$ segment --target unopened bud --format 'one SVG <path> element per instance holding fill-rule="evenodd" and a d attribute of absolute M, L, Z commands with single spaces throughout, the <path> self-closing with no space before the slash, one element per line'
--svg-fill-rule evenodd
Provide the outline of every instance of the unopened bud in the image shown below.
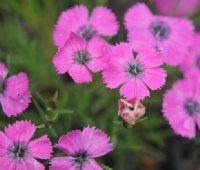
<path fill-rule="evenodd" d="M 124 99 L 119 99 L 118 104 L 118 116 L 126 123 L 130 126 L 130 125 L 134 125 L 138 119 L 142 117 L 145 113 L 145 107 L 144 105 L 139 102 L 141 101 L 136 100 L 132 100 L 128 101 Z"/>

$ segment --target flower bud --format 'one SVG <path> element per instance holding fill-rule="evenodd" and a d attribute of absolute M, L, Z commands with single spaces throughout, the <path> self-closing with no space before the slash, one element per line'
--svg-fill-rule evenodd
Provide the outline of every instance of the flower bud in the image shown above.
<path fill-rule="evenodd" d="M 142 104 L 141 104 L 139 100 L 135 100 L 135 99 L 127 101 L 128 100 L 123 99 L 119 99 L 118 102 L 118 116 L 126 123 L 130 126 L 135 124 L 138 119 L 142 117 L 145 113 L 145 106 Z"/>

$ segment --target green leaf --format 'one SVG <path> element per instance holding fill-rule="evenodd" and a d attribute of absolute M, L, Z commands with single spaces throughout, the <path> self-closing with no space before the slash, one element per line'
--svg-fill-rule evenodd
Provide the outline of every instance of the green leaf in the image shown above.
<path fill-rule="evenodd" d="M 45 125 L 43 124 L 41 124 L 36 127 L 39 129 L 45 128 Z"/>
<path fill-rule="evenodd" d="M 141 118 L 137 120 L 136 119 L 136 124 L 144 121 L 149 118 L 147 117 L 143 117 Z"/>
<path fill-rule="evenodd" d="M 113 121 L 113 124 L 117 125 L 122 126 L 122 122 L 120 121 Z"/>
<path fill-rule="evenodd" d="M 40 116 L 43 120 L 44 122 L 46 118 L 46 116 L 44 110 L 40 107 L 39 103 L 33 98 L 34 99 L 32 99 L 35 106 Z"/>
<path fill-rule="evenodd" d="M 105 169 L 103 170 L 113 170 L 113 169 L 103 164 L 100 165 Z"/>

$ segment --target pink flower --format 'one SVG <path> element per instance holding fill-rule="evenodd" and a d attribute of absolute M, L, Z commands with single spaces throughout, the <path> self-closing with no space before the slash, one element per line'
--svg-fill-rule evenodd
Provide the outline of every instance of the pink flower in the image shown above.
<path fill-rule="evenodd" d="M 106 56 L 110 59 L 109 62 L 109 66 L 103 70 L 103 78 L 105 82 L 109 88 L 114 89 L 120 86 L 120 94 L 129 100 L 136 98 L 138 100 L 143 99 L 150 94 L 148 87 L 152 90 L 160 89 L 165 83 L 166 73 L 164 69 L 160 68 L 160 66 L 162 63 L 162 58 L 158 57 L 156 52 L 151 48 L 146 45 L 145 47 L 140 45 L 132 45 L 128 43 L 121 43 L 115 46 L 112 51 Z"/>
<path fill-rule="evenodd" d="M 176 18 L 160 16 L 154 16 L 145 4 L 139 3 L 132 7 L 128 10 L 125 16 L 125 25 L 128 32 L 128 38 L 130 42 L 142 42 L 150 45 L 157 50 L 160 55 L 163 59 L 166 64 L 174 66 L 181 63 L 184 57 L 188 54 L 188 50 L 192 43 L 193 39 L 193 35 L 194 27 L 191 21 L 185 18 Z"/>
<path fill-rule="evenodd" d="M 183 79 L 185 80 L 180 80 L 175 83 L 172 88 L 172 89 L 168 90 L 164 96 L 163 108 L 163 112 L 165 117 L 169 122 L 175 133 L 180 135 L 184 137 L 193 138 L 195 137 L 196 125 L 196 123 L 199 129 L 200 127 L 200 91 L 199 86 L 200 88 L 200 82 L 192 80 L 194 81 L 187 79 Z"/>
<path fill-rule="evenodd" d="M 118 104 L 118 116 L 125 122 L 129 125 L 134 125 L 138 119 L 142 117 L 145 113 L 145 106 L 137 100 L 132 100 L 128 101 L 124 99 L 119 99 Z"/>
<path fill-rule="evenodd" d="M 45 159 L 49 159 L 51 155 L 52 149 L 51 143 L 47 136 L 45 135 L 39 138 L 34 140 L 30 140 L 32 136 L 33 136 L 37 126 L 33 125 L 30 121 L 17 121 L 16 123 L 5 128 L 4 132 L 0 131 L 0 159 L 1 169 L 4 170 L 45 170 L 45 167 L 34 158 Z"/>
<path fill-rule="evenodd" d="M 110 139 L 103 131 L 99 130 L 94 127 L 88 127 L 83 129 L 83 131 L 77 130 L 72 131 L 65 135 L 61 136 L 56 147 L 61 150 L 62 150 L 69 156 L 55 157 L 53 158 L 51 162 L 50 170 L 104 170 L 98 164 L 95 160 L 96 159 L 93 159 L 106 154 L 112 150 L 112 144 L 110 143 Z"/>
<path fill-rule="evenodd" d="M 57 53 L 54 57 L 53 59 L 53 63 L 57 70 L 59 74 L 63 74 L 67 72 L 69 73 L 69 74 L 76 83 L 81 83 L 88 82 L 92 81 L 92 77 L 90 72 L 95 72 L 95 73 L 103 69 L 107 65 L 106 60 L 103 56 L 106 51 L 110 48 L 110 45 L 103 40 L 97 37 L 92 38 L 88 43 L 84 38 L 83 38 L 73 33 L 72 32 L 68 40 L 65 44 Z"/>
<path fill-rule="evenodd" d="M 173 0 L 152 0 L 152 1 L 155 5 L 160 13 L 164 15 L 168 15 L 174 10 L 175 10 L 175 14 L 174 15 L 178 16 L 182 16 L 191 15 L 195 13 L 198 9 L 200 4 L 200 1 L 198 0 L 177 0 L 179 1 Z"/>
<path fill-rule="evenodd" d="M 22 72 L 17 75 L 12 76 L 6 80 L 6 77 L 8 73 L 8 70 L 4 64 L 0 62 L 0 100 L 2 107 L 3 111 L 8 117 L 12 116 L 16 116 L 24 111 L 29 105 L 31 101 L 30 98 L 31 98 L 31 94 L 29 90 L 28 91 L 29 82 L 28 78 L 26 74 Z"/>
<path fill-rule="evenodd" d="M 200 73 L 200 33 L 196 33 L 194 36 L 194 41 L 192 46 L 190 50 L 190 53 L 188 54 L 180 65 L 180 68 L 184 74 L 184 75 L 186 78 L 195 79 L 198 77 L 199 77 Z"/>
<path fill-rule="evenodd" d="M 83 5 L 77 5 L 63 12 L 59 18 L 57 23 L 55 29 L 53 36 L 55 44 L 58 48 L 62 47 L 69 37 L 71 32 L 75 33 L 83 37 L 87 40 L 89 40 L 96 36 L 111 36 L 115 35 L 118 31 L 118 22 L 117 22 L 115 14 L 109 9 L 105 7 L 101 6 L 96 7 L 92 12 L 91 16 L 89 17 L 88 11 L 86 7 Z"/>

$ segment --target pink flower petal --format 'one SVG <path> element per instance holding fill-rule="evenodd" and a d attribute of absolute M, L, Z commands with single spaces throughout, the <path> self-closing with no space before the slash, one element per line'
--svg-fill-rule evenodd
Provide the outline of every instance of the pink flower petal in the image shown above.
<path fill-rule="evenodd" d="M 200 73 L 200 70 L 196 68 L 194 66 L 192 67 L 187 71 L 184 73 L 184 77 L 188 79 L 195 80 L 193 81 L 199 80 L 200 81 L 199 77 Z"/>
<path fill-rule="evenodd" d="M 200 1 L 198 0 L 182 0 L 178 1 L 178 5 L 175 3 L 177 3 L 176 1 L 162 0 L 162 3 L 160 3 L 160 0 L 152 0 L 152 3 L 154 3 L 160 13 L 164 15 L 168 15 L 172 12 L 175 7 L 176 7 L 176 11 L 175 9 L 174 14 L 176 16 L 185 16 L 193 14 L 198 8 L 200 4 Z"/>
<path fill-rule="evenodd" d="M 144 43 L 133 43 L 133 49 L 139 54 L 136 56 L 136 60 L 141 62 L 145 67 L 146 68 L 151 68 L 158 67 L 162 65 L 164 61 L 162 57 L 158 54 L 154 48 L 151 48 L 153 47 L 149 45 Z M 145 49 L 144 47 L 145 45 Z"/>
<path fill-rule="evenodd" d="M 200 53 L 200 33 L 195 33 L 193 37 L 194 38 L 192 46 L 189 51 L 188 55 L 186 56 L 185 57 L 183 61 L 180 65 L 180 68 L 183 73 L 190 71 L 192 69 L 198 69 L 200 72 L 200 70 L 197 65 L 197 60 L 199 59 Z"/>
<path fill-rule="evenodd" d="M 167 23 L 171 24 L 170 29 L 171 27 L 171 35 L 169 39 L 163 43 L 163 52 L 161 53 L 164 57 L 165 63 L 169 65 L 175 66 L 183 62 L 184 58 L 189 54 L 189 49 L 192 44 L 193 40 L 193 37 L 194 27 L 190 21 L 185 19 L 173 19 L 169 18 L 171 19 L 165 19 Z M 182 28 L 186 28 L 184 30 L 184 32 Z"/>
<path fill-rule="evenodd" d="M 198 32 L 197 32 L 194 34 L 193 47 L 195 50 L 196 51 L 200 52 L 200 47 L 199 49 L 200 43 L 200 33 Z"/>
<path fill-rule="evenodd" d="M 181 63 L 182 63 L 185 57 L 188 53 L 189 52 L 187 47 L 180 46 L 177 42 L 172 41 L 168 41 L 163 48 L 164 48 L 162 52 L 160 53 L 163 58 L 164 58 L 164 62 L 169 65 L 172 66 L 176 66 Z"/>
<path fill-rule="evenodd" d="M 154 68 L 150 69 L 146 69 L 143 74 L 142 77 L 142 81 L 144 81 L 147 86 L 153 90 L 159 89 L 165 84 L 166 78 L 167 75 L 165 70 L 161 68 Z"/>
<path fill-rule="evenodd" d="M 174 106 L 176 107 L 173 109 L 171 108 L 167 109 L 166 106 L 163 110 L 165 118 L 169 121 L 169 123 L 176 134 L 183 136 L 183 137 L 194 138 L 195 136 L 196 131 L 194 127 L 195 127 L 195 122 L 190 116 L 185 113 L 184 113 L 183 109 L 177 106 L 178 107 Z M 170 107 L 173 107 L 171 104 Z M 178 109 L 176 110 L 175 108 L 176 108 Z M 173 99 L 172 102 L 174 101 Z"/>
<path fill-rule="evenodd" d="M 29 83 L 28 76 L 24 73 L 23 72 L 11 77 L 7 79 L 6 84 L 6 88 L 4 93 L 5 95 L 13 98 L 16 99 L 23 95 L 28 89 Z"/>
<path fill-rule="evenodd" d="M 109 67 L 103 70 L 103 79 L 106 84 L 106 86 L 110 88 L 110 89 L 114 89 L 121 85 L 123 83 L 128 79 L 126 74 L 122 68 L 121 69 L 120 64 L 115 63 L 111 62 L 113 63 L 109 63 Z"/>
<path fill-rule="evenodd" d="M 102 166 L 101 168 L 100 165 L 93 159 L 92 159 L 87 163 L 86 163 L 82 170 L 103 170 Z"/>
<path fill-rule="evenodd" d="M 173 90 L 169 90 L 165 93 L 163 101 L 163 112 L 164 116 L 169 122 L 172 126 L 173 122 L 174 122 L 180 118 L 185 117 L 184 115 L 186 114 L 186 113 L 183 107 L 184 106 L 185 98 L 184 94 L 180 92 L 176 93 L 178 92 Z M 174 114 L 175 113 L 177 114 Z"/>
<path fill-rule="evenodd" d="M 147 6 L 143 3 L 138 3 L 129 9 L 125 16 L 125 25 L 128 31 L 128 40 L 134 43 L 137 42 L 142 42 L 152 46 L 152 48 L 158 48 L 160 51 L 161 49 L 160 56 L 163 59 L 166 64 L 174 66 L 180 64 L 183 60 L 188 51 L 188 49 L 191 45 L 193 36 L 194 28 L 193 24 L 187 19 L 181 18 L 177 18 L 158 16 L 152 15 Z M 150 28 L 151 24 L 156 22 L 165 23 L 168 28 L 169 33 L 168 34 L 166 38 L 161 40 L 157 39 L 154 34 L 151 30 Z M 186 29 L 181 29 L 184 28 Z M 186 36 L 183 35 L 185 34 Z"/>
<path fill-rule="evenodd" d="M 70 132 L 66 135 L 61 136 L 59 140 L 57 145 L 56 146 L 57 148 L 62 150 L 67 154 L 71 156 L 82 150 L 83 146 L 82 141 L 82 135 L 80 130 L 75 130 Z"/>
<path fill-rule="evenodd" d="M 0 161 L 1 169 L 4 170 L 16 170 L 16 166 L 15 161 L 14 161 L 9 157 L 0 157 Z"/>
<path fill-rule="evenodd" d="M 73 163 L 72 165 L 73 161 L 73 158 L 69 157 L 56 157 L 52 159 L 51 162 L 50 170 L 72 170 L 73 168 Z M 79 170 L 79 168 L 76 169 Z"/>
<path fill-rule="evenodd" d="M 112 45 L 108 43 L 108 42 L 103 39 L 98 37 L 95 37 L 93 38 L 88 42 L 87 47 L 87 51 L 91 54 L 93 58 L 97 58 L 103 54 L 105 54 L 109 52 L 110 52 L 111 48 L 112 50 Z"/>
<path fill-rule="evenodd" d="M 31 168 L 28 162 L 27 164 L 27 161 L 17 161 L 19 162 L 13 161 L 15 164 L 15 170 L 20 170 L 29 169 L 33 169 L 32 165 Z"/>
<path fill-rule="evenodd" d="M 28 146 L 30 150 L 31 154 L 32 157 L 42 159 L 49 159 L 51 157 L 52 149 L 51 143 L 47 135 L 45 135 L 37 139 L 33 140 L 28 143 Z"/>
<path fill-rule="evenodd" d="M 193 54 L 192 51 L 190 51 L 191 53 L 187 55 L 186 54 L 183 60 L 180 64 L 179 66 L 180 70 L 184 73 L 191 69 L 192 67 L 196 67 L 196 55 Z M 189 57 L 189 61 L 188 59 Z"/>
<path fill-rule="evenodd" d="M 104 69 L 106 66 L 107 68 L 107 58 L 103 57 L 105 56 L 103 55 L 111 49 L 111 45 L 109 44 L 104 40 L 100 38 L 96 37 L 95 37 L 88 42 L 87 50 L 89 53 L 91 57 L 91 59 L 87 65 L 89 69 L 90 69 L 94 72 L 97 72 Z"/>
<path fill-rule="evenodd" d="M 169 20 L 167 17 L 166 22 L 171 23 L 171 28 L 173 32 L 172 33 L 171 40 L 172 38 L 174 42 L 178 42 L 180 46 L 184 47 L 188 47 L 191 46 L 194 39 L 194 29 L 195 29 L 193 24 L 192 21 L 186 18 L 172 18 L 174 19 L 169 18 Z M 182 29 L 183 28 L 185 29 Z"/>
<path fill-rule="evenodd" d="M 87 65 L 87 66 L 91 71 L 95 73 L 100 71 L 107 67 L 107 61 L 106 63 L 107 59 L 103 56 L 102 56 L 98 58 L 94 58 L 90 61 L 89 62 Z"/>
<path fill-rule="evenodd" d="M 182 81 L 178 81 L 173 85 L 172 89 L 168 90 L 164 96 L 163 107 L 163 113 L 165 117 L 169 122 L 175 133 L 180 135 L 184 137 L 193 138 L 195 137 L 196 130 L 195 127 L 195 122 L 197 118 L 195 118 L 195 115 L 190 115 L 185 108 L 185 102 L 189 99 L 195 99 L 194 96 L 195 89 L 197 89 L 198 88 L 194 86 L 197 84 L 190 80 L 180 80 Z"/>
<path fill-rule="evenodd" d="M 27 120 L 23 121 L 18 121 L 12 125 L 8 125 L 8 127 L 6 127 L 4 131 L 6 136 L 11 140 L 14 142 L 19 142 L 17 141 L 25 142 L 25 143 L 29 141 L 33 135 L 36 129 L 36 126 L 34 125 L 29 121 L 25 121 Z"/>
<path fill-rule="evenodd" d="M 172 128 L 173 128 L 175 133 L 180 135 L 184 137 L 193 138 L 195 137 L 196 133 L 195 125 L 195 121 L 190 117 L 185 118 L 181 117 L 183 118 L 178 117 L 180 118 L 175 120 L 177 121 L 172 124 Z"/>
<path fill-rule="evenodd" d="M 150 96 L 150 93 L 148 89 L 144 83 L 138 78 L 133 78 L 129 80 L 125 82 L 125 83 L 120 89 L 120 94 L 126 98 L 126 99 L 130 100 L 134 98 L 138 99 L 138 100 L 142 99 L 141 100 L 148 96 Z"/>
<path fill-rule="evenodd" d="M 101 6 L 99 6 L 94 9 L 91 15 L 90 22 L 90 23 L 95 29 L 99 35 L 109 36 L 113 36 L 113 35 L 117 34 L 119 26 L 115 15 L 111 10 L 105 7 Z"/>
<path fill-rule="evenodd" d="M 4 63 L 0 62 L 0 82 L 2 82 L 4 80 L 8 73 L 9 72 L 7 67 L 6 67 Z"/>
<path fill-rule="evenodd" d="M 69 70 L 69 74 L 76 83 L 83 83 L 92 81 L 92 77 L 91 74 L 88 69 L 85 65 L 77 64 L 73 64 L 71 68 Z"/>
<path fill-rule="evenodd" d="M 30 99 L 31 97 L 30 91 L 29 93 L 28 91 L 26 92 L 18 98 L 16 99 L 10 98 L 12 97 L 4 96 L 0 96 L 0 99 L 3 111 L 8 117 L 12 116 L 16 116 L 20 114 L 26 109 L 27 109 L 31 101 Z"/>
<path fill-rule="evenodd" d="M 26 162 L 26 166 L 29 167 L 26 169 L 31 170 L 45 170 L 45 166 L 33 158 L 30 159 L 29 158 Z M 23 170 L 21 169 L 23 168 L 19 169 L 19 170 Z"/>
<path fill-rule="evenodd" d="M 83 129 L 82 136 L 84 144 L 84 150 L 86 150 L 89 156 L 89 157 L 93 158 L 101 156 L 106 154 L 112 150 L 112 143 L 111 145 L 109 136 L 102 131 L 97 129 L 94 128 L 96 127 L 88 127 Z"/>
<path fill-rule="evenodd" d="M 74 59 L 73 58 L 74 52 L 81 50 L 85 50 L 86 46 L 86 41 L 81 37 L 73 33 L 71 33 L 69 38 L 62 48 L 57 52 L 53 59 L 53 63 L 56 69 L 59 74 L 63 74 L 67 72 L 73 64 L 74 63 Z"/>
<path fill-rule="evenodd" d="M 0 131 L 0 157 L 5 156 L 7 153 L 8 148 L 12 145 L 12 143 L 4 133 Z"/>
<path fill-rule="evenodd" d="M 184 79 L 186 80 L 179 80 L 174 83 L 173 88 L 174 91 L 179 94 L 179 96 L 191 98 L 194 96 L 194 89 L 197 89 L 197 87 L 194 82 L 195 81 L 188 79 Z M 195 83 L 198 85 L 200 85 L 197 82 Z"/>
<path fill-rule="evenodd" d="M 121 64 L 124 63 L 124 60 L 129 61 L 133 60 L 132 48 L 132 44 L 128 43 L 121 42 L 121 43 L 116 45 L 114 49 L 113 47 L 111 54 L 114 56 L 110 58 L 112 59 L 112 60 L 116 62 Z"/>
<path fill-rule="evenodd" d="M 68 9 L 61 14 L 56 25 L 55 30 L 53 36 L 55 44 L 58 48 L 61 48 L 69 38 L 71 32 L 77 33 L 81 27 L 88 24 L 88 12 L 87 8 L 83 5 L 77 5 L 73 7 L 69 9 Z"/>
<path fill-rule="evenodd" d="M 136 28 L 140 29 L 148 26 L 149 23 L 153 17 L 151 12 L 145 4 L 141 3 L 137 3 L 137 4 L 133 6 L 129 9 L 125 15 L 124 21 L 125 19 L 125 24 L 126 28 L 130 31 L 134 28 L 134 29 Z"/>
<path fill-rule="evenodd" d="M 128 79 L 128 77 L 125 71 L 125 67 L 127 64 L 129 62 L 133 60 L 132 48 L 131 44 L 127 43 L 120 43 L 114 47 L 110 53 L 106 54 L 105 58 L 108 58 L 108 65 L 110 66 L 103 70 L 103 79 L 106 84 L 107 84 L 106 86 L 112 89 L 116 88 L 123 83 Z"/>
<path fill-rule="evenodd" d="M 133 30 L 135 31 L 129 31 L 128 34 L 128 40 L 129 42 L 133 42 L 134 43 L 135 41 L 144 43 L 148 45 L 149 44 L 156 44 L 153 36 L 151 34 L 150 36 L 149 30 L 145 27 L 143 28 L 138 28 Z M 157 46 L 155 45 L 151 47 L 155 48 Z"/>

